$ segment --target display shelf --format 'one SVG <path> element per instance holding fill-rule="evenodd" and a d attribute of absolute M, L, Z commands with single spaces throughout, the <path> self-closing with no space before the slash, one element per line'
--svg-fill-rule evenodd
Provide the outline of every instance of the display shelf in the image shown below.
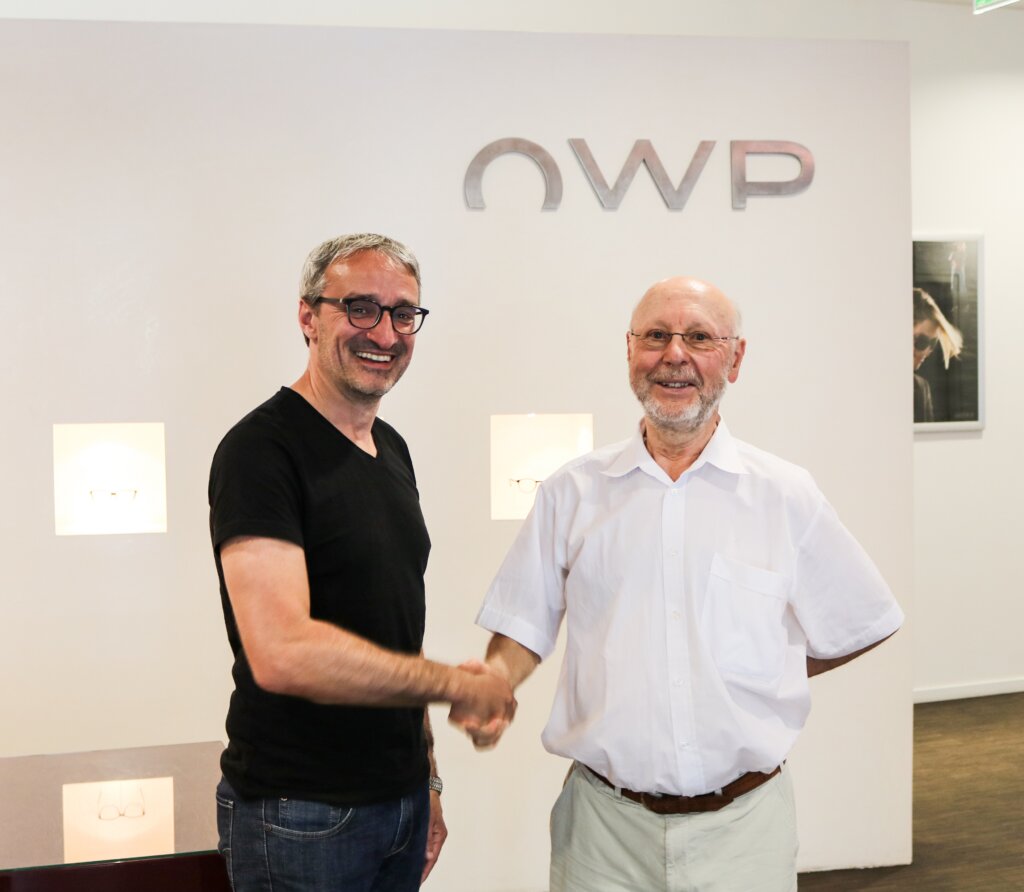
<path fill-rule="evenodd" d="M 219 775 L 220 741 L 77 753 L 0 758 L 0 789 L 4 790 L 5 810 L 9 818 L 0 837 L 0 892 L 40 892 L 63 889 L 167 889 L 226 890 L 228 886 L 222 862 L 216 852 L 217 836 L 214 791 Z"/>

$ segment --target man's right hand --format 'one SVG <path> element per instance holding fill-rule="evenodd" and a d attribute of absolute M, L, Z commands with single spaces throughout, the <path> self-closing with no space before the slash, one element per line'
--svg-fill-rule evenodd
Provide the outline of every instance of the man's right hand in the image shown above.
<path fill-rule="evenodd" d="M 478 749 L 493 747 L 513 719 L 517 704 L 512 689 L 507 681 L 491 667 L 476 660 L 469 660 L 458 667 L 456 689 L 451 700 L 452 705 L 449 717 L 449 722 L 465 731 Z"/>

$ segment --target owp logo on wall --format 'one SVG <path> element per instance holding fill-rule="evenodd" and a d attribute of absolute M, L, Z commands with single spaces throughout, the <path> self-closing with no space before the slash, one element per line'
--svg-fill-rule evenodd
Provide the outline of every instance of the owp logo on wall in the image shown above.
<path fill-rule="evenodd" d="M 814 177 L 814 158 L 806 147 L 791 141 L 730 141 L 733 210 L 744 210 L 749 196 L 776 196 L 797 194 L 808 188 Z M 669 210 L 679 211 L 683 209 L 715 146 L 715 141 L 700 142 L 678 187 L 673 185 L 652 143 L 647 139 L 636 140 L 613 186 L 609 186 L 584 139 L 568 139 L 569 143 L 599 201 L 606 210 L 618 209 L 641 165 L 645 166 Z M 536 163 L 545 178 L 544 210 L 557 210 L 561 202 L 563 189 L 560 169 L 551 154 L 537 143 L 522 138 L 503 138 L 490 143 L 478 152 L 467 169 L 464 180 L 464 194 L 468 209 L 485 210 L 482 188 L 483 174 L 489 164 L 501 155 L 513 153 L 525 155 Z M 780 181 L 752 181 L 747 179 L 747 158 L 751 155 L 786 155 L 796 159 L 801 169 L 794 179 Z"/>

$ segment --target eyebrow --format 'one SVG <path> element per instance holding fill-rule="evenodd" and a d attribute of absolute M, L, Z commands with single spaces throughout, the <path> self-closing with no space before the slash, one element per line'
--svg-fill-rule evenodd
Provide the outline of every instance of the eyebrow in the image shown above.
<path fill-rule="evenodd" d="M 684 333 L 689 333 L 698 331 L 710 333 L 717 327 L 705 324 L 694 324 L 684 328 Z M 646 326 L 644 330 L 647 331 L 659 330 L 664 331 L 669 331 L 673 330 L 671 326 L 665 323 L 653 323 Z"/>
<path fill-rule="evenodd" d="M 343 300 L 367 300 L 382 306 L 394 307 L 403 306 L 419 306 L 419 304 L 407 298 L 399 298 L 398 302 L 392 305 L 387 305 L 383 304 L 379 296 L 375 294 L 351 293 L 340 299 Z"/>

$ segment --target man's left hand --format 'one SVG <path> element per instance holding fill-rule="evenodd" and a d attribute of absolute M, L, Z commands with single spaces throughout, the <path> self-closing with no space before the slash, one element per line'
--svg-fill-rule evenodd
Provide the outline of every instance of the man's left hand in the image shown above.
<path fill-rule="evenodd" d="M 430 794 L 430 815 L 426 848 L 426 858 L 421 879 L 421 885 L 426 880 L 436 863 L 448 833 L 443 816 L 439 793 L 431 789 Z"/>

